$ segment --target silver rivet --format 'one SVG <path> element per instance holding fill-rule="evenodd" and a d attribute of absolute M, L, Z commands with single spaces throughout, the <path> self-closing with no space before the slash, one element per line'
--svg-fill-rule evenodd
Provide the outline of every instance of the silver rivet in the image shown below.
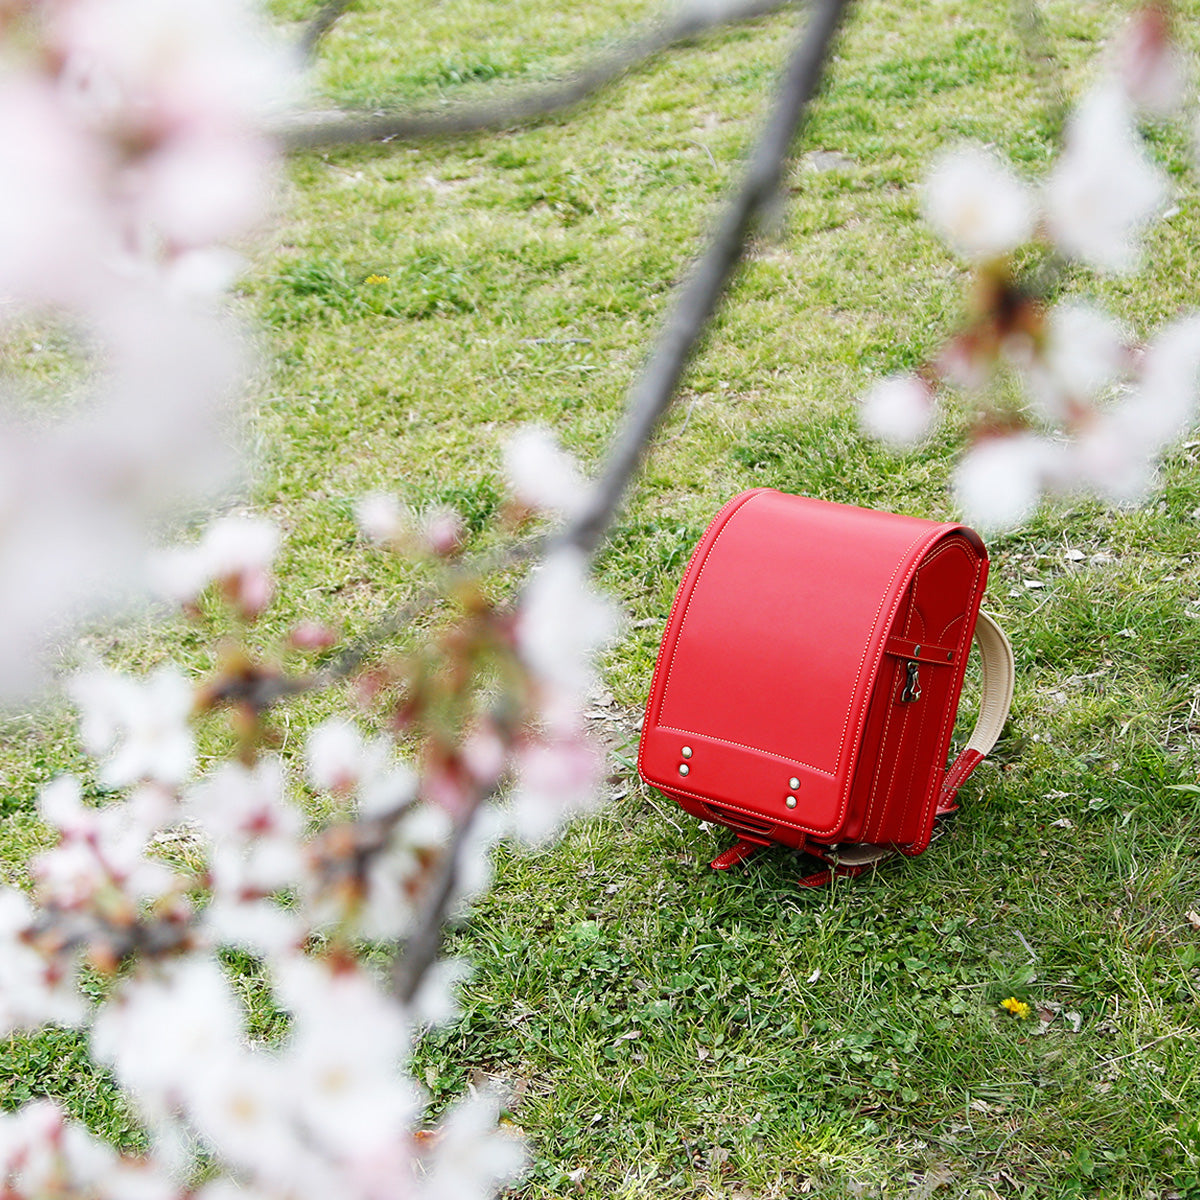
<path fill-rule="evenodd" d="M 682 776 L 687 776 L 689 773 L 689 766 L 685 763 L 679 765 L 679 774 Z"/>
<path fill-rule="evenodd" d="M 790 809 L 794 809 L 797 804 L 797 798 L 793 795 L 787 795 L 785 802 L 786 806 Z"/>
<path fill-rule="evenodd" d="M 682 756 L 686 759 L 690 759 L 694 753 L 690 746 L 684 746 L 681 751 Z"/>
<path fill-rule="evenodd" d="M 788 785 L 790 789 L 795 790 L 800 787 L 800 780 L 796 777 L 791 777 Z"/>

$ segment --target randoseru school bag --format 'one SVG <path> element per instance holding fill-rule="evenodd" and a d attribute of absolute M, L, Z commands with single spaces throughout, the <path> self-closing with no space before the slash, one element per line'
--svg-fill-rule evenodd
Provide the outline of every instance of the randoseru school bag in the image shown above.
<path fill-rule="evenodd" d="M 666 625 L 647 704 L 638 758 L 639 774 L 699 819 L 728 826 L 741 840 L 711 863 L 717 870 L 732 866 L 763 846 L 778 843 L 812 854 L 829 867 L 799 881 L 814 886 L 837 874 L 858 874 L 894 852 L 916 855 L 929 846 L 937 816 L 954 811 L 956 791 L 997 741 L 1011 702 L 1014 675 L 1012 647 L 997 623 L 979 610 L 988 572 L 987 552 L 978 534 L 959 523 L 940 523 L 758 489 L 737 495 L 717 514 L 693 552 Z M 979 720 L 963 751 L 946 763 L 972 638 L 981 650 L 982 692 Z"/>

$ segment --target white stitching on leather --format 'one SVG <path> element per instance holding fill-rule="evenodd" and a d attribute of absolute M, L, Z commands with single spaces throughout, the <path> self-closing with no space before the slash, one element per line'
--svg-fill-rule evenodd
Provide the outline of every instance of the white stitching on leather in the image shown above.
<path fill-rule="evenodd" d="M 931 783 L 921 814 L 921 833 L 916 841 L 910 844 L 908 848 L 901 847 L 902 852 L 910 855 L 922 852 L 929 844 L 932 834 L 932 820 L 931 813 L 935 808 L 940 795 L 943 781 L 939 780 L 939 771 L 935 769 L 931 774 Z M 985 560 L 976 553 L 972 553 L 963 546 L 963 551 L 974 561 L 975 567 L 971 595 L 974 596 L 979 586 L 979 579 Z M 947 705 L 938 737 L 937 745 L 941 745 L 947 736 L 947 728 L 956 713 L 951 714 L 951 706 Z M 970 640 L 966 638 L 967 631 L 965 622 L 958 641 L 959 653 L 965 657 L 970 651 Z M 966 665 L 964 660 L 962 668 L 965 674 Z"/>

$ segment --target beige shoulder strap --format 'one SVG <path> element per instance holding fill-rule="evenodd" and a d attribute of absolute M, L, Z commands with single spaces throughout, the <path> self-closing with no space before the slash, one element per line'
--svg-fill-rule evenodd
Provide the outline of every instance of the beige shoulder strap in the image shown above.
<path fill-rule="evenodd" d="M 966 747 L 986 755 L 996 744 L 1008 715 L 1013 695 L 1015 678 L 1015 661 L 1011 643 L 1001 627 L 993 617 L 981 610 L 975 627 L 975 639 L 980 649 L 982 670 L 982 692 L 978 719 Z"/>
<path fill-rule="evenodd" d="M 982 672 L 982 690 L 979 715 L 967 744 L 948 772 L 939 799 L 938 813 L 953 811 L 953 801 L 958 789 L 978 764 L 994 747 L 1002 731 L 1010 709 L 1015 681 L 1015 661 L 1010 641 L 995 619 L 981 609 L 975 629 L 975 640 L 980 649 Z"/>

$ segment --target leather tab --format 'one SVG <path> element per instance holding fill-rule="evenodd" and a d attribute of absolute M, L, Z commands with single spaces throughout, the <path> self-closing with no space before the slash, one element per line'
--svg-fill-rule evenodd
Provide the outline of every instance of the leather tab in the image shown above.
<path fill-rule="evenodd" d="M 743 839 L 713 859 L 710 864 L 711 869 L 722 871 L 726 870 L 742 862 L 751 857 L 764 847 L 760 844 Z"/>
<path fill-rule="evenodd" d="M 872 869 L 875 864 L 859 865 L 834 866 L 808 876 L 802 877 L 797 880 L 797 886 L 808 888 L 822 887 L 831 882 L 834 877 L 856 877 Z"/>
<path fill-rule="evenodd" d="M 945 646 L 928 644 L 893 636 L 888 639 L 884 648 L 886 654 L 906 660 L 933 665 L 952 665 L 957 657 L 954 648 Z"/>
<path fill-rule="evenodd" d="M 958 790 L 973 771 L 986 756 L 983 752 L 968 746 L 957 757 L 946 777 L 939 796 L 937 815 L 943 815 L 956 810 L 958 806 L 953 802 Z"/>

